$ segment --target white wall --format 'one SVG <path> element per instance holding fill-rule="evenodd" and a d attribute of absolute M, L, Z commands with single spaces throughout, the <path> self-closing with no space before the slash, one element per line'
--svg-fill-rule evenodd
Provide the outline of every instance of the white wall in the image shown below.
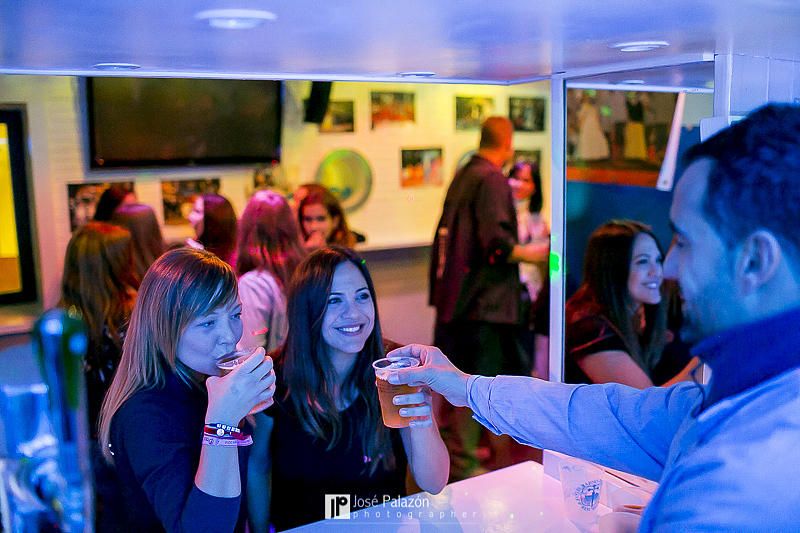
<path fill-rule="evenodd" d="M 404 244 L 430 243 L 447 188 L 459 160 L 466 152 L 477 147 L 479 134 L 477 130 L 455 131 L 455 96 L 486 96 L 494 98 L 494 114 L 507 115 L 509 96 L 549 96 L 549 85 L 545 82 L 513 86 L 417 84 L 333 83 L 331 100 L 354 100 L 355 133 L 319 133 L 316 126 L 302 123 L 302 103 L 309 93 L 309 82 L 288 82 L 286 91 L 282 148 L 282 167 L 289 181 L 295 184 L 312 181 L 323 158 L 335 149 L 355 149 L 369 162 L 373 176 L 372 194 L 363 207 L 348 216 L 348 221 L 355 229 L 366 230 L 370 247 L 388 247 Z M 401 149 L 442 147 L 445 185 L 438 187 L 400 188 Z M 414 92 L 416 123 L 381 124 L 376 130 L 371 129 L 371 113 L 370 92 L 376 90 L 394 92 Z M 549 160 L 549 125 L 544 132 L 517 132 L 514 138 L 515 148 L 522 150 L 541 150 L 543 161 Z M 543 165 L 544 196 L 549 196 L 549 165 Z M 549 206 L 545 203 L 545 215 L 549 221 Z"/>
<path fill-rule="evenodd" d="M 351 225 L 367 233 L 372 246 L 430 242 L 448 183 L 460 156 L 477 145 L 478 131 L 455 131 L 454 96 L 494 96 L 496 114 L 507 114 L 508 96 L 547 96 L 549 89 L 547 82 L 514 87 L 449 85 L 334 83 L 331 98 L 355 100 L 355 133 L 320 134 L 315 126 L 302 123 L 302 100 L 308 96 L 309 82 L 287 82 L 282 149 L 282 173 L 291 185 L 311 181 L 322 158 L 333 149 L 354 148 L 366 157 L 373 170 L 373 194 L 363 208 L 349 216 Z M 65 77 L 24 76 L 0 76 L 0 104 L 25 104 L 27 112 L 33 210 L 35 217 L 42 300 L 45 308 L 57 302 L 64 253 L 70 234 L 66 184 L 87 181 L 134 181 L 139 200 L 152 206 L 162 218 L 160 180 L 210 176 L 222 177 L 221 193 L 229 197 L 238 214 L 242 211 L 251 188 L 252 168 L 216 168 L 145 171 L 87 171 L 84 160 L 85 140 L 78 79 Z M 401 341 L 428 341 L 434 316 L 426 303 L 427 284 L 426 271 L 427 251 L 398 252 L 371 257 L 387 335 Z M 440 187 L 400 189 L 400 149 L 442 146 L 443 150 L 445 184 Z M 416 124 L 371 129 L 369 91 L 413 91 L 416 95 Z M 518 149 L 540 149 L 544 161 L 549 159 L 549 126 L 544 133 L 516 133 L 515 144 Z M 167 240 L 180 240 L 192 233 L 188 227 L 171 226 L 164 229 Z M 549 175 L 543 176 L 545 197 L 549 196 Z M 549 205 L 544 206 L 549 219 Z"/>

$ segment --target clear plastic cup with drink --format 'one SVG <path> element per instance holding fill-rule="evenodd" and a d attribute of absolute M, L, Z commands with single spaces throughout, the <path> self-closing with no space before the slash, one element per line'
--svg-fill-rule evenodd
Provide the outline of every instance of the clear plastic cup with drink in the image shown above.
<path fill-rule="evenodd" d="M 409 427 L 412 418 L 400 416 L 399 412 L 401 408 L 414 407 L 420 405 L 394 405 L 393 400 L 394 396 L 413 394 L 420 391 L 420 387 L 414 387 L 407 385 L 396 385 L 388 382 L 388 377 L 394 370 L 417 367 L 420 363 L 419 359 L 408 357 L 390 357 L 377 360 L 372 364 L 376 375 L 376 383 L 384 425 L 391 428 L 402 428 Z"/>
<path fill-rule="evenodd" d="M 216 365 L 220 371 L 220 376 L 226 376 L 235 368 L 243 363 L 258 351 L 264 356 L 266 355 L 262 347 L 253 347 L 240 350 L 233 351 L 217 360 Z M 251 410 L 249 414 L 253 414 L 265 410 L 270 404 L 270 402 L 260 402 Z"/>

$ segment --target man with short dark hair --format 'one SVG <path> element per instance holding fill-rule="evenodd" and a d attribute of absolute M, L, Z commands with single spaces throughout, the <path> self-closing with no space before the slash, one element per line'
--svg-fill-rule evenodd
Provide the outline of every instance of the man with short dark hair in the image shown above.
<path fill-rule="evenodd" d="M 768 105 L 692 149 L 687 155 L 689 165 L 676 186 L 670 216 L 676 237 L 664 264 L 665 276 L 677 280 L 683 297 L 683 337 L 694 344 L 692 351 L 713 370 L 708 386 L 686 383 L 669 388 L 652 388 L 641 391 L 621 385 L 569 385 L 509 376 L 490 378 L 461 373 L 437 348 L 411 345 L 392 352 L 419 355 L 424 363 L 420 368 L 399 371 L 389 379 L 394 383 L 424 382 L 455 405 L 467 405 L 479 421 L 496 433 L 506 433 L 527 444 L 559 451 L 661 481 L 643 517 L 639 531 L 796 531 L 800 522 L 800 494 L 795 488 L 800 475 L 800 326 L 800 106 Z"/>
<path fill-rule="evenodd" d="M 510 374 L 526 374 L 531 370 L 519 337 L 521 287 L 517 262 L 543 259 L 549 251 L 548 246 L 535 243 L 519 245 L 517 235 L 517 217 L 510 187 L 501 168 L 513 155 L 513 124 L 506 117 L 489 117 L 482 126 L 479 150 L 455 176 L 448 190 L 433 246 L 430 274 L 430 304 L 436 307 L 435 344 L 443 347 L 459 365 L 469 371 L 485 375 Z M 469 411 L 440 413 L 444 436 L 452 457 L 451 479 L 462 479 L 480 471 L 475 453 L 482 428 L 472 420 Z M 494 438 L 491 443 L 496 451 L 504 447 L 503 439 Z"/>

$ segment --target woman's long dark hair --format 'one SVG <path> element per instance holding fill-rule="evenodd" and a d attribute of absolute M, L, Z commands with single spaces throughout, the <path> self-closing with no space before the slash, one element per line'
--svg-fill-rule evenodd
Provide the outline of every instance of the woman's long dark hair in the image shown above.
<path fill-rule="evenodd" d="M 524 166 L 528 166 L 530 169 L 534 190 L 529 199 L 529 212 L 535 214 L 539 214 L 543 207 L 543 198 L 541 178 L 541 173 L 538 164 L 531 161 L 525 160 L 518 162 L 513 166 L 508 175 L 508 178 L 516 178 L 516 175 L 521 171 Z"/>
<path fill-rule="evenodd" d="M 132 237 L 134 270 L 138 280 L 142 280 L 146 271 L 150 266 L 166 249 L 161 230 L 154 211 L 150 206 L 139 203 L 121 204 L 113 214 L 110 222 L 124 227 L 130 231 Z"/>
<path fill-rule="evenodd" d="M 659 305 L 644 304 L 645 329 L 641 331 L 638 313 L 631 316 L 627 285 L 634 242 L 637 236 L 643 233 L 652 237 L 663 256 L 660 244 L 649 226 L 633 220 L 612 220 L 598 227 L 590 236 L 584 259 L 583 283 L 566 304 L 566 322 L 568 326 L 586 317 L 599 315 L 604 317 L 616 328 L 633 360 L 649 375 L 659 360 L 666 341 L 666 319 L 667 299 L 662 287 L 662 297 Z"/>
<path fill-rule="evenodd" d="M 255 191 L 244 210 L 239 228 L 237 260 L 236 266 L 237 274 L 241 276 L 252 270 L 265 270 L 274 275 L 284 290 L 289 284 L 289 280 L 306 253 L 299 236 L 299 231 L 291 209 L 284 197 L 276 192 L 268 190 Z"/>
<path fill-rule="evenodd" d="M 328 442 L 328 449 L 332 449 L 343 437 L 354 443 L 359 441 L 366 457 L 370 458 L 370 472 L 374 472 L 380 462 L 390 469 L 394 463 L 389 433 L 382 423 L 372 362 L 384 354 L 374 286 L 364 261 L 353 251 L 340 247 L 329 247 L 315 251 L 300 264 L 291 281 L 288 297 L 288 314 L 289 330 L 286 342 L 276 355 L 276 361 L 286 386 L 283 395 L 307 432 L 315 437 Z M 334 397 L 335 372 L 327 353 L 321 329 L 336 266 L 348 262 L 357 267 L 366 281 L 375 309 L 374 327 L 341 389 L 341 394 L 357 393 L 355 401 L 364 403 L 366 416 L 356 427 L 353 435 L 342 435 L 342 419 Z"/>
<path fill-rule="evenodd" d="M 133 272 L 131 233 L 124 228 L 102 222 L 91 221 L 74 231 L 66 250 L 59 307 L 66 308 L 73 307 L 80 312 L 87 325 L 91 345 L 95 347 L 102 345 L 105 332 L 110 340 L 120 349 L 122 344 L 120 330 L 127 321 L 133 308 L 138 282 Z"/>
<path fill-rule="evenodd" d="M 203 245 L 205 249 L 213 253 L 231 265 L 235 264 L 235 255 L 237 231 L 237 220 L 233 207 L 225 197 L 212 193 L 204 193 L 202 197 L 204 209 L 203 224 L 203 231 L 198 237 L 198 241 Z"/>

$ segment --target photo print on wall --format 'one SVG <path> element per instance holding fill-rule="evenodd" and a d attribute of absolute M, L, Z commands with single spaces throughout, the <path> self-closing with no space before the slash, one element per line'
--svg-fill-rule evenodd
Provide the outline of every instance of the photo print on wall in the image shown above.
<path fill-rule="evenodd" d="M 200 194 L 209 193 L 220 193 L 220 178 L 214 177 L 184 180 L 162 180 L 161 182 L 164 222 L 167 225 L 178 225 L 189 224 L 188 216 L 192 209 L 195 197 Z"/>
<path fill-rule="evenodd" d="M 428 148 L 426 149 L 405 149 L 401 150 L 401 166 L 400 183 L 402 188 L 418 187 L 431 185 L 434 186 L 441 186 L 443 182 L 442 169 L 442 148 Z"/>
<path fill-rule="evenodd" d="M 393 123 L 406 123 L 415 121 L 415 97 L 414 93 L 404 92 L 377 92 L 373 91 L 371 94 L 371 109 L 372 129 L 384 124 Z"/>
<path fill-rule="evenodd" d="M 354 132 L 354 102 L 351 100 L 338 100 L 336 101 L 329 101 L 326 113 L 319 128 L 319 133 L 345 133 Z"/>
<path fill-rule="evenodd" d="M 113 185 L 121 188 L 129 192 L 132 197 L 131 201 L 135 201 L 134 183 L 131 181 L 123 182 L 99 182 L 72 184 L 67 184 L 68 192 L 68 203 L 70 219 L 70 226 L 71 232 L 83 225 L 94 217 L 97 204 L 103 192 Z"/>
<path fill-rule="evenodd" d="M 545 128 L 545 112 L 546 102 L 545 98 L 531 97 L 509 97 L 509 118 L 512 122 L 516 132 L 542 132 Z"/>
<path fill-rule="evenodd" d="M 493 114 L 494 110 L 494 99 L 490 97 L 485 97 L 479 96 L 469 97 L 455 96 L 455 130 L 474 130 L 480 128 L 484 120 Z"/>

